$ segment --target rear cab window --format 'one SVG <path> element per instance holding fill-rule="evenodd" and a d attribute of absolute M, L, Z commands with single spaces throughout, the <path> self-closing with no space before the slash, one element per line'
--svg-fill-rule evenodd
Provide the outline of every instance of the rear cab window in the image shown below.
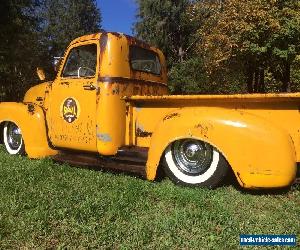
<path fill-rule="evenodd" d="M 161 73 L 161 64 L 158 55 L 153 51 L 149 50 L 136 46 L 130 46 L 130 65 L 132 70 L 144 72 L 156 75 L 160 75 Z"/>

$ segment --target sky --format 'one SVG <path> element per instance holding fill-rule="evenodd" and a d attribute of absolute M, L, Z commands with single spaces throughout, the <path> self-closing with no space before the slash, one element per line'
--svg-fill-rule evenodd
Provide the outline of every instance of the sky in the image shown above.
<path fill-rule="evenodd" d="M 135 19 L 136 11 L 137 7 L 134 0 L 97 0 L 97 4 L 101 11 L 102 17 L 102 28 L 108 31 L 121 32 L 127 34 L 132 35 L 132 31 L 131 29 Z"/>

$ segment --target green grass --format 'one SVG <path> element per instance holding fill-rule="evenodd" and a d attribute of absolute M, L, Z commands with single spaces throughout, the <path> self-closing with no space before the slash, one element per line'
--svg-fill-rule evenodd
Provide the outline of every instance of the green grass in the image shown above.
<path fill-rule="evenodd" d="M 173 185 L 168 179 L 154 183 L 124 174 L 117 174 L 76 168 L 65 165 L 58 165 L 48 159 L 40 160 L 30 160 L 26 158 L 10 156 L 0 146 L 0 249 L 33 248 L 105 248 L 138 249 L 142 248 L 159 249 L 239 249 L 239 234 L 297 234 L 298 242 L 300 238 L 300 190 L 299 185 L 292 187 L 290 191 L 274 194 L 265 194 L 245 193 L 230 185 L 213 190 L 194 188 L 186 188 Z"/>

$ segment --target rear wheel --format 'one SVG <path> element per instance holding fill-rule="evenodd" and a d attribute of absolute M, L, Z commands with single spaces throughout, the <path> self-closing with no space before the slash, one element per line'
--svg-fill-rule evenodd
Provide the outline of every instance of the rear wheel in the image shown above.
<path fill-rule="evenodd" d="M 7 122 L 4 124 L 3 133 L 3 141 L 6 149 L 8 153 L 9 153 L 13 155 L 19 154 L 17 155 L 24 155 L 25 153 L 25 149 L 24 142 L 20 128 L 14 123 L 12 122 Z"/>
<path fill-rule="evenodd" d="M 224 178 L 228 170 L 228 165 L 226 160 L 218 150 L 211 145 L 205 142 L 193 139 L 183 139 L 174 142 L 168 146 L 165 152 L 163 162 L 164 160 L 164 169 L 166 173 L 173 182 L 189 186 L 199 186 L 213 188 L 217 186 Z"/>

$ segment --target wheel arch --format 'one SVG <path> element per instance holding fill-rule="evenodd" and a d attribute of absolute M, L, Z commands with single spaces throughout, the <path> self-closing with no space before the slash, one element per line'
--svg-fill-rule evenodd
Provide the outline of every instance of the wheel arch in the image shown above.
<path fill-rule="evenodd" d="M 152 135 L 146 167 L 147 178 L 152 181 L 156 176 L 156 172 L 162 157 L 166 148 L 173 142 L 180 139 L 189 138 L 201 140 L 210 144 L 216 148 L 224 157 L 229 164 L 237 179 L 240 185 L 247 188 L 266 187 L 278 187 L 290 185 L 293 181 L 295 177 L 296 167 L 296 160 L 295 149 L 290 136 L 286 131 L 272 123 L 260 117 L 244 112 L 219 108 L 183 108 L 168 114 L 157 126 Z M 264 157 L 255 157 L 261 153 Z"/>
<path fill-rule="evenodd" d="M 153 157 L 153 153 L 152 151 L 150 156 L 150 151 L 149 149 L 148 156 L 149 154 L 148 160 L 146 165 L 146 169 L 147 177 L 149 180 L 153 180 L 157 177 L 157 173 L 159 172 L 163 172 L 163 159 L 166 149 L 170 146 L 175 142 L 179 140 L 186 139 L 193 139 L 197 140 L 202 141 L 209 144 L 214 147 L 225 160 L 227 163 L 229 168 L 233 171 L 232 167 L 231 167 L 229 162 L 227 160 L 226 154 L 207 138 L 200 136 L 195 135 L 191 137 L 187 136 L 177 136 L 173 138 L 166 142 L 165 146 L 164 146 L 159 158 L 157 165 L 156 164 L 154 168 L 151 164 L 151 158 L 149 157 Z"/>
<path fill-rule="evenodd" d="M 56 151 L 50 148 L 48 141 L 47 134 L 47 130 L 45 122 L 45 118 L 44 113 L 41 107 L 35 105 L 30 103 L 0 103 L 0 128 L 3 127 L 5 122 L 12 122 L 16 124 L 21 130 L 25 146 L 25 150 L 27 154 L 30 158 L 39 158 L 44 157 L 50 155 L 56 154 Z M 0 133 L 3 134 L 3 132 Z"/>

